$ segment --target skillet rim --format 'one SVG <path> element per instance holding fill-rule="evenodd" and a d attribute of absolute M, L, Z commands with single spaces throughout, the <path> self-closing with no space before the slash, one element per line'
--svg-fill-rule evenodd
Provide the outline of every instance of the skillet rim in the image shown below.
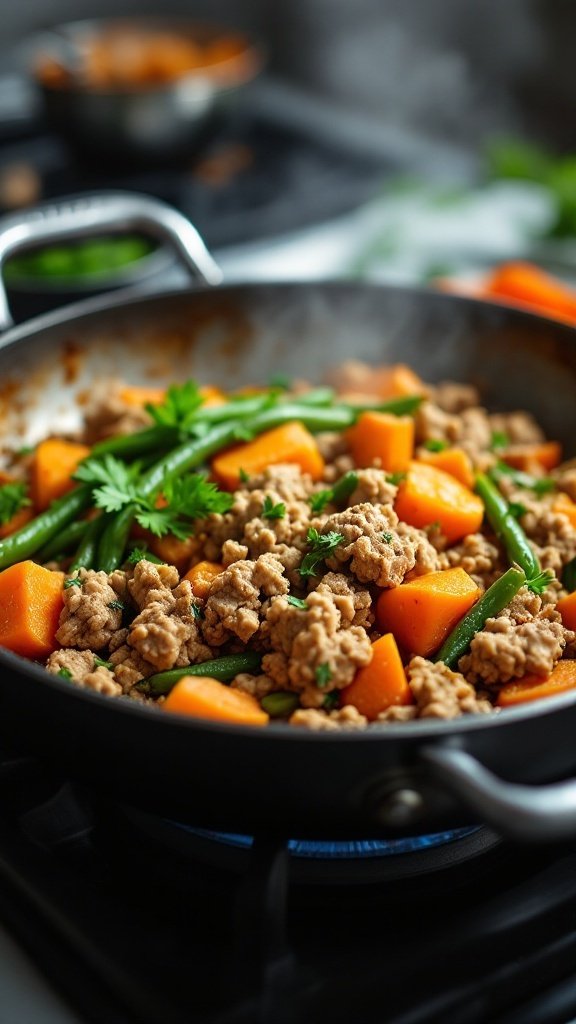
<path fill-rule="evenodd" d="M 443 305 L 489 309 L 520 322 L 537 323 L 576 341 L 576 326 L 500 302 L 491 302 L 473 297 L 439 292 L 430 287 L 389 284 L 373 281 L 364 282 L 343 278 L 309 281 L 234 282 L 228 285 L 162 289 L 144 294 L 136 287 L 78 301 L 9 328 L 0 338 L 0 352 L 45 330 L 73 325 L 76 321 L 119 310 L 132 310 L 158 301 L 224 292 L 228 294 L 260 289 L 291 292 L 304 288 L 340 289 L 344 286 L 358 291 L 387 292 L 408 298 L 415 297 Z M 264 728 L 221 723 L 171 713 L 165 721 L 169 728 L 206 731 L 210 733 L 233 735 L 239 739 L 260 736 L 262 741 L 272 738 L 289 742 L 326 743 L 380 742 L 386 739 L 424 742 L 438 738 L 454 738 L 462 734 L 501 727 L 537 718 L 545 719 L 576 704 L 576 691 L 483 715 L 479 714 L 450 719 L 424 720 L 402 723 L 387 723 L 386 727 L 362 730 L 342 730 L 337 733 L 288 728 L 286 724 L 272 721 Z M 145 719 L 158 713 L 155 709 L 137 702 L 121 701 L 75 687 L 57 678 L 41 666 L 0 647 L 0 667 L 26 675 L 57 692 L 89 705 L 95 702 L 103 710 L 107 700 L 111 710 Z"/>

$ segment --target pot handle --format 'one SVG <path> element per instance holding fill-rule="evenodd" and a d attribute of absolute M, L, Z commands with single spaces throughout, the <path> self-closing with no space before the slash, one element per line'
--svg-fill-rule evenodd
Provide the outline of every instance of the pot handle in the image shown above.
<path fill-rule="evenodd" d="M 576 837 L 576 779 L 538 786 L 512 783 L 504 780 L 481 764 L 475 757 L 461 749 L 444 746 L 424 748 L 420 756 L 446 788 L 484 821 L 502 835 L 515 841 L 552 842 Z"/>
<path fill-rule="evenodd" d="M 218 285 L 222 279 L 222 273 L 207 249 L 200 235 L 184 215 L 160 200 L 143 194 L 124 192 L 104 192 L 97 194 L 67 197 L 35 208 L 29 212 L 4 218 L 0 222 L 0 333 L 13 325 L 3 281 L 3 270 L 7 259 L 18 251 L 41 244 L 85 237 L 106 232 L 138 230 L 170 245 L 175 251 L 193 278 L 206 285 Z"/>

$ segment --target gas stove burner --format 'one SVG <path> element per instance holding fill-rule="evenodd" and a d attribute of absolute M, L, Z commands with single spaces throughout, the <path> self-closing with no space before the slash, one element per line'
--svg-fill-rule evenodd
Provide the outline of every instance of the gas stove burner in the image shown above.
<path fill-rule="evenodd" d="M 428 835 L 386 839 L 324 841 L 304 839 L 286 841 L 290 857 L 290 878 L 294 883 L 315 884 L 359 884 L 415 877 L 447 869 L 488 852 L 501 841 L 486 826 L 471 826 Z M 124 817 L 142 833 L 186 857 L 200 860 L 217 869 L 235 872 L 245 871 L 249 865 L 253 840 L 251 836 L 199 828 L 177 821 L 158 818 L 131 807 L 123 807 Z"/>

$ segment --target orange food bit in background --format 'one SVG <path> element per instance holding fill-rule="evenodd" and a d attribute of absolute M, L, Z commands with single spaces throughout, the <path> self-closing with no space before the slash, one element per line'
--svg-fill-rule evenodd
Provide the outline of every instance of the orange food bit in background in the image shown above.
<path fill-rule="evenodd" d="M 230 687 L 211 677 L 205 676 L 184 676 L 175 685 L 168 695 L 162 706 L 164 710 L 211 720 L 239 724 L 262 726 L 268 724 L 269 716 L 260 706 L 257 700 L 248 693 Z"/>
<path fill-rule="evenodd" d="M 547 677 L 531 675 L 505 685 L 500 691 L 496 706 L 505 707 L 553 696 L 576 688 L 576 659 L 566 659 L 558 662 L 551 674 Z"/>
<path fill-rule="evenodd" d="M 411 653 L 427 657 L 437 651 L 452 630 L 480 596 L 481 591 L 474 581 L 461 567 L 429 573 L 394 588 L 383 590 L 377 601 L 376 620 L 380 629 L 392 632 L 401 646 Z"/>
<path fill-rule="evenodd" d="M 572 322 L 576 320 L 576 293 L 569 287 L 531 263 L 525 262 L 509 262 L 495 269 L 485 282 L 483 297 L 501 299 L 509 303 L 546 315 L 568 320 Z"/>
<path fill-rule="evenodd" d="M 342 690 L 340 696 L 340 706 L 352 705 L 370 721 L 374 721 L 380 713 L 393 705 L 406 705 L 414 702 L 411 693 L 395 639 L 391 632 L 377 639 L 372 645 L 372 659 L 369 664 L 359 669 L 354 678 L 353 682 Z"/>
<path fill-rule="evenodd" d="M 414 420 L 408 416 L 397 416 L 387 413 L 368 411 L 360 414 L 356 423 L 347 431 L 346 435 L 352 455 L 356 464 L 361 467 L 369 467 L 376 464 L 389 473 L 402 472 L 406 470 L 413 455 L 414 443 Z"/>
<path fill-rule="evenodd" d="M 556 609 L 561 616 L 563 624 L 567 629 L 576 630 L 576 591 L 569 594 L 565 597 L 559 600 L 556 605 Z"/>
<path fill-rule="evenodd" d="M 562 448 L 559 442 L 553 441 L 547 441 L 542 443 L 530 444 L 520 444 L 511 446 L 498 453 L 502 461 L 515 468 L 529 473 L 535 469 L 551 470 L 561 463 L 562 455 Z"/>
<path fill-rule="evenodd" d="M 63 604 L 63 590 L 64 574 L 48 570 L 27 559 L 0 572 L 0 646 L 31 659 L 44 659 L 58 647 L 55 637 Z"/>
<path fill-rule="evenodd" d="M 468 534 L 477 532 L 481 526 L 484 514 L 484 506 L 480 498 L 451 475 L 435 467 L 419 461 L 412 461 L 409 466 L 406 477 L 400 484 L 395 504 L 395 510 L 400 520 L 421 529 L 436 522 L 451 545 Z"/>
<path fill-rule="evenodd" d="M 397 364 L 375 370 L 379 394 L 384 398 L 400 397 L 412 395 L 426 395 L 429 390 L 419 376 L 407 364 Z"/>
<path fill-rule="evenodd" d="M 197 597 L 204 599 L 207 597 L 213 580 L 224 571 L 224 564 L 207 561 L 200 561 L 188 571 L 183 578 L 189 580 L 191 584 L 193 594 Z"/>
<path fill-rule="evenodd" d="M 566 494 L 560 493 L 555 499 L 552 506 L 553 511 L 565 515 L 569 520 L 573 528 L 576 529 L 576 503 Z"/>
<path fill-rule="evenodd" d="M 71 479 L 80 462 L 90 454 L 90 448 L 82 444 L 53 438 L 40 442 L 36 448 L 31 462 L 31 492 L 35 507 L 39 511 L 45 510 L 51 502 L 61 497 L 75 486 L 75 481 Z"/>
<path fill-rule="evenodd" d="M 324 462 L 313 435 L 298 421 L 292 421 L 265 433 L 251 441 L 237 446 L 214 457 L 211 467 L 214 476 L 220 485 L 230 490 L 237 488 L 241 482 L 241 470 L 250 476 L 260 473 L 269 466 L 280 463 L 291 463 L 300 465 L 302 472 L 308 473 L 314 481 L 321 480 L 324 470 Z"/>

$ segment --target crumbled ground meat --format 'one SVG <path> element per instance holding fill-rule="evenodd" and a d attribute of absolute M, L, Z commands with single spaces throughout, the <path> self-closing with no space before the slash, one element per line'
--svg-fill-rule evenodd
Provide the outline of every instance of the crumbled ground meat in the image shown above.
<path fill-rule="evenodd" d="M 262 669 L 278 686 L 294 690 L 300 694 L 301 703 L 306 707 L 319 707 L 328 692 L 345 686 L 352 681 L 357 669 L 371 660 L 372 648 L 366 632 L 361 626 L 343 627 L 342 616 L 333 593 L 327 591 L 308 594 L 306 610 L 294 607 L 282 596 L 271 603 L 266 616 L 268 640 L 273 652 L 263 656 Z"/>
<path fill-rule="evenodd" d="M 179 585 L 179 575 L 177 570 L 174 566 L 163 564 L 158 565 L 143 559 L 135 565 L 131 578 L 127 580 L 128 590 L 136 606 L 141 610 L 152 604 L 158 604 L 168 609 L 173 608 L 174 602 L 173 589 Z M 121 582 L 118 570 L 114 575 L 117 585 Z"/>
<path fill-rule="evenodd" d="M 107 381 L 101 383 L 94 391 L 91 398 L 91 402 L 86 408 L 84 414 L 84 431 L 81 440 L 90 445 L 113 435 L 129 434 L 151 424 L 150 416 L 143 407 L 126 403 L 120 396 L 123 384 L 117 381 Z"/>
<path fill-rule="evenodd" d="M 399 521 L 397 528 L 398 535 L 409 540 L 414 544 L 415 565 L 408 575 L 413 576 L 423 575 L 440 569 L 440 562 L 438 552 L 435 547 L 431 542 L 426 532 Z"/>
<path fill-rule="evenodd" d="M 459 660 L 459 669 L 471 683 L 495 686 L 527 674 L 548 675 L 562 655 L 567 642 L 573 640 L 573 634 L 563 627 L 560 615 L 552 603 L 524 587 L 507 608 L 494 617 L 487 620 L 483 629 L 474 636 L 469 652 Z"/>
<path fill-rule="evenodd" d="M 523 411 L 516 411 L 512 412 L 492 414 L 489 418 L 492 432 L 504 434 L 510 445 L 519 445 L 537 443 L 545 439 L 544 434 L 532 415 Z"/>
<path fill-rule="evenodd" d="M 486 411 L 480 407 L 465 408 L 459 415 L 446 412 L 433 402 L 422 402 L 415 415 L 416 443 L 422 444 L 430 440 L 440 440 L 452 445 L 458 445 L 465 449 L 475 459 L 479 452 L 486 452 L 490 448 L 492 433 L 489 417 Z"/>
<path fill-rule="evenodd" d="M 351 455 L 344 454 L 339 456 L 331 463 L 325 464 L 324 479 L 324 483 L 331 486 L 337 482 L 344 474 L 356 468 L 355 463 Z"/>
<path fill-rule="evenodd" d="M 94 652 L 85 650 L 63 649 L 52 653 L 46 664 L 47 670 L 53 674 L 70 673 L 69 680 L 80 687 L 90 689 L 108 696 L 119 696 L 122 692 L 122 687 L 115 681 L 111 672 L 103 666 L 95 666 Z"/>
<path fill-rule="evenodd" d="M 398 721 L 406 720 L 410 717 L 451 719 L 467 713 L 486 713 L 494 710 L 492 705 L 488 700 L 479 698 L 473 686 L 458 672 L 451 671 L 443 662 L 433 663 L 421 657 L 414 657 L 406 668 L 409 684 L 415 702 L 413 715 L 404 714 L 404 708 L 391 708 L 379 716 L 379 721 Z M 397 711 L 403 712 L 398 717 Z"/>
<path fill-rule="evenodd" d="M 288 593 L 288 583 L 284 575 L 284 567 L 273 554 L 264 554 L 254 561 L 250 560 L 235 562 L 213 580 L 206 603 L 202 623 L 202 632 L 207 643 L 218 646 L 235 636 L 245 644 L 257 633 L 260 625 L 260 617 L 266 613 L 269 598 Z"/>
<path fill-rule="evenodd" d="M 279 688 L 277 684 L 265 674 L 255 676 L 248 673 L 240 673 L 231 681 L 231 687 L 237 689 L 241 690 L 259 699 L 261 699 Z"/>
<path fill-rule="evenodd" d="M 287 463 L 267 467 L 262 474 L 251 477 L 245 486 L 246 490 L 274 490 L 279 496 L 279 500 L 286 501 L 306 501 L 314 489 L 314 485 L 309 475 L 302 472 L 298 465 Z"/>
<path fill-rule="evenodd" d="M 552 569 L 559 577 L 564 566 L 576 556 L 576 532 L 567 516 L 559 512 L 554 511 L 544 502 L 535 501 L 522 497 L 522 502 L 527 509 L 526 513 L 520 518 L 520 523 L 527 535 L 533 543 L 540 562 L 543 569 Z"/>
<path fill-rule="evenodd" d="M 445 549 L 439 556 L 439 568 L 446 569 L 460 567 L 466 571 L 480 587 L 487 588 L 505 571 L 505 567 L 501 550 L 495 540 L 491 541 L 482 533 L 468 534 L 460 543 L 450 548 Z"/>
<path fill-rule="evenodd" d="M 295 726 L 315 731 L 334 731 L 344 729 L 365 729 L 368 725 L 368 719 L 361 715 L 353 705 L 346 705 L 342 708 L 328 713 L 319 709 L 297 709 L 289 719 L 289 724 Z"/>
<path fill-rule="evenodd" d="M 398 518 L 391 506 L 374 506 L 368 503 L 363 503 L 326 518 L 321 532 L 325 534 L 332 531 L 342 534 L 344 539 L 326 561 L 327 567 L 336 571 L 347 565 L 354 576 L 362 583 L 374 583 L 381 587 L 397 586 L 402 582 L 407 572 L 415 566 L 417 545 L 413 537 L 397 530 Z"/>
<path fill-rule="evenodd" d="M 194 601 L 190 583 L 187 579 L 178 584 L 178 572 L 173 566 L 155 565 L 143 559 L 136 565 L 133 576 L 128 583 L 128 588 L 134 600 L 141 610 L 132 622 L 127 635 L 127 643 L 140 657 L 160 671 L 208 660 L 212 655 L 211 649 L 203 642 L 199 632 L 198 621 L 192 610 Z"/>
<path fill-rule="evenodd" d="M 461 412 L 465 409 L 478 406 L 480 402 L 480 395 L 475 386 L 448 381 L 443 381 L 431 388 L 431 400 L 445 412 L 456 414 Z"/>
<path fill-rule="evenodd" d="M 377 396 L 380 392 L 380 382 L 374 366 L 352 358 L 331 369 L 327 381 L 339 392 L 346 395 Z"/>
<path fill-rule="evenodd" d="M 114 606 L 118 601 L 117 594 L 111 587 L 106 573 L 81 568 L 75 576 L 81 582 L 81 586 L 73 585 L 66 587 L 63 592 L 64 602 L 56 638 L 62 646 L 99 651 L 108 645 L 114 633 L 122 626 L 122 609 Z"/>
<path fill-rule="evenodd" d="M 348 507 L 366 503 L 379 504 L 393 504 L 397 494 L 398 488 L 387 480 L 387 475 L 383 470 L 374 468 L 356 470 L 358 478 L 357 486 L 348 499 Z"/>
<path fill-rule="evenodd" d="M 372 603 L 372 597 L 369 591 L 362 587 L 354 580 L 342 573 L 328 572 L 315 585 L 314 590 L 318 593 L 329 593 L 340 613 L 343 626 L 359 625 L 367 629 L 374 623 L 374 614 L 371 609 Z"/>
<path fill-rule="evenodd" d="M 321 455 L 326 463 L 332 463 L 339 457 L 349 453 L 349 449 L 345 433 L 340 432 L 320 432 L 315 437 L 316 442 Z"/>
<path fill-rule="evenodd" d="M 576 501 L 576 459 L 571 459 L 553 470 L 550 475 L 555 479 L 558 489 L 567 494 L 574 501 Z"/>
<path fill-rule="evenodd" d="M 148 677 L 156 671 L 155 667 L 140 656 L 138 652 L 127 643 L 128 629 L 124 629 L 117 632 L 111 641 L 109 659 L 113 666 L 114 678 L 121 687 L 123 693 L 130 694 L 135 684 Z"/>

